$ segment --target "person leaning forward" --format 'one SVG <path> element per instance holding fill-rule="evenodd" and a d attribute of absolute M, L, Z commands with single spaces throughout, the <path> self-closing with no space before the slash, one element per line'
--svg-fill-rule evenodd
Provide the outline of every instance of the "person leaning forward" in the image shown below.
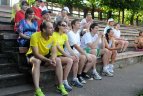
<path fill-rule="evenodd" d="M 52 37 L 53 27 L 52 23 L 48 22 L 43 22 L 40 27 L 41 32 L 37 32 L 32 35 L 30 41 L 30 47 L 26 55 L 27 55 L 28 59 L 28 60 L 32 66 L 32 75 L 35 88 L 35 96 L 45 96 L 43 92 L 41 90 L 39 86 L 40 69 L 40 65 L 44 62 L 44 65 L 50 65 L 54 67 L 55 69 L 56 75 L 58 79 L 58 83 L 59 85 L 57 86 L 57 90 L 61 92 L 61 94 L 65 96 L 66 95 L 68 95 L 68 92 L 66 91 L 62 82 L 63 78 L 63 71 L 60 58 L 57 57 L 56 52 L 56 43 L 54 38 Z"/>

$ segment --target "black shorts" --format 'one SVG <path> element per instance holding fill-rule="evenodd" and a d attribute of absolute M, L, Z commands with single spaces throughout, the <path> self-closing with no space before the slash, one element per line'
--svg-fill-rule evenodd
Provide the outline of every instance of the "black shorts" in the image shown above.
<path fill-rule="evenodd" d="M 31 57 L 35 57 L 34 56 L 33 54 L 28 54 L 27 57 L 27 61 L 29 61 Z M 46 58 L 50 58 L 51 56 L 50 52 L 49 54 L 45 55 Z M 44 66 L 45 64 L 44 60 L 43 62 L 42 60 L 41 65 Z"/>

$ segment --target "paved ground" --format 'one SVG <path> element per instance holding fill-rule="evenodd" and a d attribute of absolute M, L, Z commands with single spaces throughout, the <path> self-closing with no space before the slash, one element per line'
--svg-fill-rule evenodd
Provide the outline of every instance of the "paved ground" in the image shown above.
<path fill-rule="evenodd" d="M 94 80 L 92 81 L 88 81 L 88 83 L 83 86 L 85 87 L 78 89 L 80 88 L 73 88 L 73 91 L 69 93 L 69 96 L 136 96 L 136 93 L 143 88 L 143 63 L 141 64 L 137 64 L 126 67 L 122 69 L 116 69 L 115 76 L 113 77 L 103 77 L 103 80 L 99 81 Z M 48 92 L 47 90 L 48 96 L 61 96 L 54 91 L 54 87 L 52 87 Z M 28 94 L 20 95 L 21 96 L 33 96 L 33 93 Z"/>

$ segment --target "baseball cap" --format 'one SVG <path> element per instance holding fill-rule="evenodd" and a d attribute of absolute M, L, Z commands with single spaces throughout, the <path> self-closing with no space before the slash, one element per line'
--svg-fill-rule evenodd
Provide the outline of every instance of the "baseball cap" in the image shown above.
<path fill-rule="evenodd" d="M 45 15 L 47 13 L 51 13 L 51 11 L 47 10 L 43 10 L 41 14 L 41 15 Z"/>
<path fill-rule="evenodd" d="M 69 8 L 67 7 L 62 8 L 67 11 L 69 13 L 70 13 L 69 10 Z"/>
<path fill-rule="evenodd" d="M 109 18 L 108 20 L 108 24 L 110 22 L 112 22 L 115 20 L 113 18 Z"/>

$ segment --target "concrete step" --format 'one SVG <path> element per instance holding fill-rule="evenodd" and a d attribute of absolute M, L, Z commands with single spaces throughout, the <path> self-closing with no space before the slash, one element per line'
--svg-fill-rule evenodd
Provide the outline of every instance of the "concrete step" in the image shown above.
<path fill-rule="evenodd" d="M 27 84 L 31 81 L 31 76 L 27 75 L 28 74 L 18 73 L 12 73 L 10 74 L 4 74 L 0 75 L 0 88 L 4 88 L 9 87 L 20 85 Z"/>
<path fill-rule="evenodd" d="M 28 84 L 30 85 L 26 84 L 25 85 L 13 86 L 14 87 L 1 88 L 0 91 L 1 92 L 0 96 L 18 96 L 20 94 L 25 94 L 23 93 L 27 92 L 25 93 L 30 92 L 33 90 L 34 90 L 32 85 Z"/>
<path fill-rule="evenodd" d="M 9 24 L 0 24 L 0 30 L 1 32 L 0 33 L 5 33 L 5 31 L 12 31 L 12 33 L 14 33 L 13 29 L 15 29 L 13 28 L 13 25 L 9 25 Z M 3 32 L 4 31 L 4 32 Z"/>
<path fill-rule="evenodd" d="M 13 54 L 0 54 L 0 64 L 9 63 L 14 63 L 13 57 L 9 57 Z"/>
<path fill-rule="evenodd" d="M 17 39 L 18 38 L 18 34 L 12 33 L 0 33 L 0 39 Z"/>
<path fill-rule="evenodd" d="M 11 24 L 11 18 L 0 17 L 0 24 Z"/>
<path fill-rule="evenodd" d="M 0 75 L 13 73 L 17 73 L 18 71 L 18 64 L 12 63 L 2 63 L 4 64 L 0 64 Z"/>

